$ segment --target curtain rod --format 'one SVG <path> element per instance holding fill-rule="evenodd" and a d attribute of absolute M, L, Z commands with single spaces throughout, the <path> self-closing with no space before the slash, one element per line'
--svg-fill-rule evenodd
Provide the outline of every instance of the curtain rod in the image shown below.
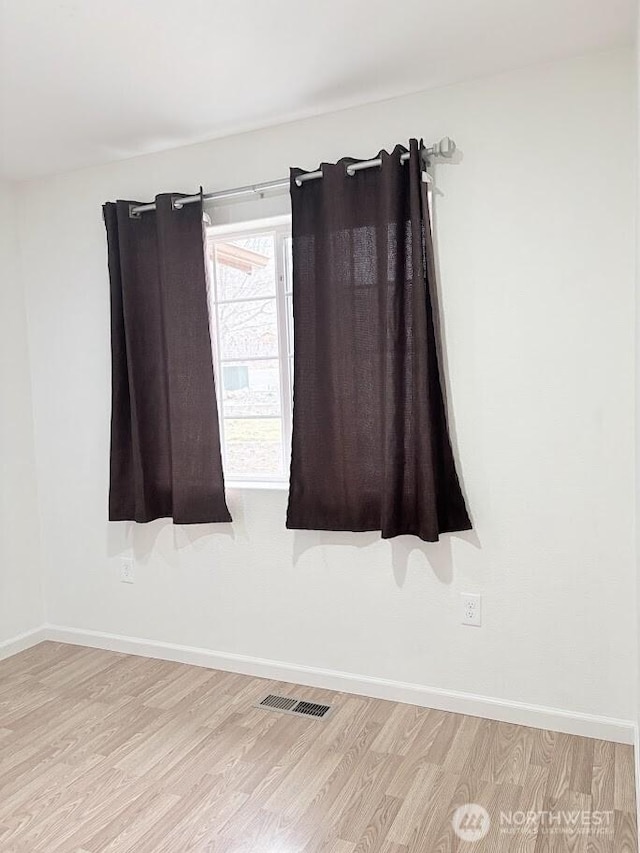
<path fill-rule="evenodd" d="M 174 209 L 181 209 L 184 205 L 197 202 L 201 200 L 206 201 L 221 200 L 245 195 L 260 194 L 266 191 L 288 187 L 290 183 L 288 177 L 276 180 L 209 193 L 202 195 L 198 194 L 175 199 L 173 203 Z M 439 157 L 451 158 L 456 149 L 455 141 L 448 137 L 444 137 L 439 141 L 428 147 L 422 149 L 422 155 L 426 163 L 433 157 Z M 349 165 L 346 170 L 350 176 L 361 170 L 381 166 L 382 162 L 381 157 L 369 160 L 361 161 Z M 157 209 L 155 203 L 150 203 L 139 205 L 130 205 L 129 216 L 136 219 L 143 213 Z M 305 182 L 322 178 L 324 173 L 320 170 L 301 174 L 295 179 L 297 186 L 302 186 Z M 410 152 L 405 152 L 400 156 L 401 162 L 405 162 L 410 156 Z"/>

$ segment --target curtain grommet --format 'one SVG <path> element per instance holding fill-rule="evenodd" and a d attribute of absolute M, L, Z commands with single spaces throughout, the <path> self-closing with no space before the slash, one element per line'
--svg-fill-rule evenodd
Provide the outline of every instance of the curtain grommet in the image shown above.
<path fill-rule="evenodd" d="M 133 204 L 129 204 L 129 218 L 134 219 L 141 219 L 141 213 L 135 211 L 135 208 L 139 205 Z"/>

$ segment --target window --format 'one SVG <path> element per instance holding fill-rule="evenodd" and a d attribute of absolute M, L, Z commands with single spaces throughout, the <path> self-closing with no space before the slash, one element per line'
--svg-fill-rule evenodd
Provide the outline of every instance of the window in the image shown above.
<path fill-rule="evenodd" d="M 293 335 L 291 237 L 289 216 L 240 225 L 208 227 L 207 232 L 207 253 L 210 271 L 210 305 L 224 475 L 228 485 L 275 485 L 288 483 L 292 413 Z"/>

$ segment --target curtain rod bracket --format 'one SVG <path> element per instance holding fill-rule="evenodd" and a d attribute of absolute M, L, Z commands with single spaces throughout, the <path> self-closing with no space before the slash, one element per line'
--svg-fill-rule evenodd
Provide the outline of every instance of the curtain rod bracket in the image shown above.
<path fill-rule="evenodd" d="M 453 139 L 447 136 L 445 136 L 436 143 L 425 149 L 425 156 L 427 157 L 438 156 L 446 158 L 451 158 L 456 150 L 456 145 Z"/>

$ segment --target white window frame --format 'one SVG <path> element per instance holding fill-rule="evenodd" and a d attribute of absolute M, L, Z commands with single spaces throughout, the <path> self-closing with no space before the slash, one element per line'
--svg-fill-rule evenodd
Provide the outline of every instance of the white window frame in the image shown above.
<path fill-rule="evenodd" d="M 220 237 L 230 240 L 243 238 L 249 234 L 274 233 L 275 251 L 276 288 L 275 296 L 277 322 L 278 354 L 274 357 L 263 356 L 222 358 L 219 325 L 219 306 L 245 301 L 272 300 L 273 296 L 224 300 L 218 300 L 215 254 L 211 261 L 207 252 L 210 280 L 209 306 L 210 310 L 214 370 L 216 385 L 221 448 L 226 487 L 246 489 L 289 489 L 289 464 L 291 453 L 293 367 L 293 352 L 289 345 L 293 340 L 293 330 L 288 329 L 287 297 L 291 295 L 292 282 L 287 278 L 286 239 L 291 237 L 291 215 L 281 215 L 262 219 L 219 225 L 206 225 L 206 238 L 208 244 Z M 221 367 L 225 362 L 252 361 L 278 361 L 280 374 L 281 436 L 284 470 L 282 476 L 268 475 L 226 475 L 225 417 L 224 412 L 222 374 Z M 243 417 L 266 419 L 277 417 L 257 414 Z"/>

